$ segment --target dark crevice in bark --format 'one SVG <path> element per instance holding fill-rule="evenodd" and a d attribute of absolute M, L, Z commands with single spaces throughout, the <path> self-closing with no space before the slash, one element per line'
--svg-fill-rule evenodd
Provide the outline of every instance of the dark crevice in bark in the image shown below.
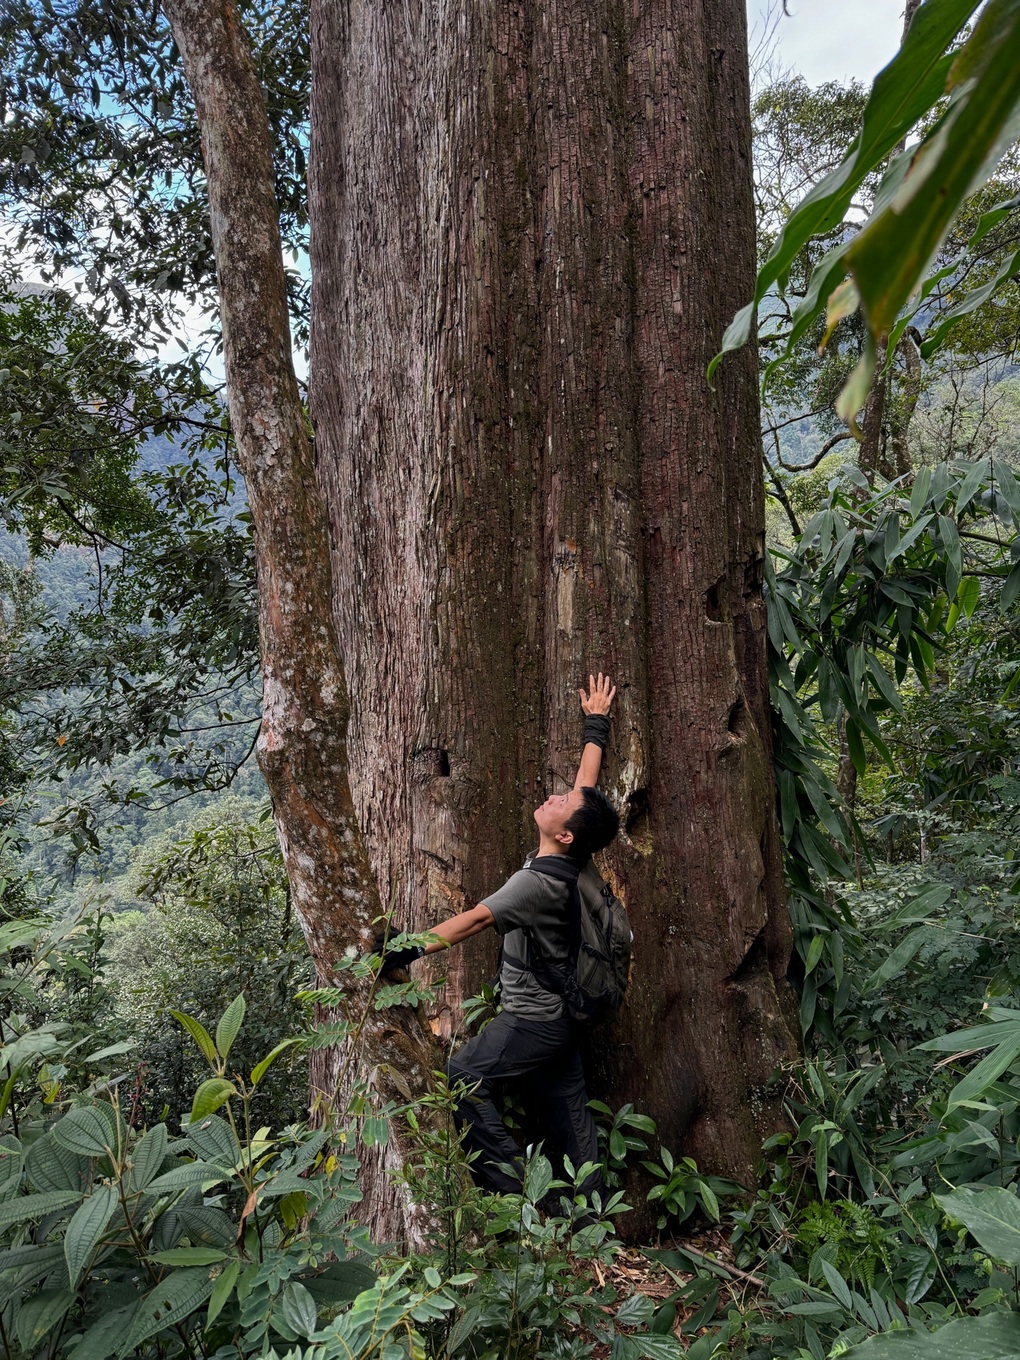
<path fill-rule="evenodd" d="M 723 980 L 728 985 L 743 985 L 754 976 L 768 971 L 767 945 L 764 928 L 756 934 L 743 958 L 736 969 Z"/>

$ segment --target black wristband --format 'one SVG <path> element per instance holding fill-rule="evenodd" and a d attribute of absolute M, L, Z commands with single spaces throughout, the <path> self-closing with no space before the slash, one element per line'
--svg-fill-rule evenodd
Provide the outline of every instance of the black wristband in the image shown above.
<path fill-rule="evenodd" d="M 595 743 L 603 752 L 606 747 L 610 730 L 610 719 L 607 715 L 591 714 L 585 716 L 584 725 L 584 744 Z"/>

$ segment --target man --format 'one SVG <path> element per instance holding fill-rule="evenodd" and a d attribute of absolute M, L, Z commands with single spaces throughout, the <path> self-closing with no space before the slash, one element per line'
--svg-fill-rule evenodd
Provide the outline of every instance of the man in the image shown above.
<path fill-rule="evenodd" d="M 526 1080 L 549 1143 L 570 1157 L 575 1169 L 599 1159 L 595 1126 L 587 1101 L 576 1022 L 568 1016 L 562 995 L 542 985 L 536 972 L 549 981 L 549 967 L 566 962 L 569 947 L 570 889 L 567 879 L 551 875 L 570 866 L 583 867 L 590 856 L 610 843 L 620 827 L 617 812 L 596 787 L 609 730 L 609 713 L 616 691 L 608 675 L 589 676 L 589 691 L 578 690 L 585 719 L 583 750 L 574 785 L 568 793 L 551 795 L 533 814 L 540 838 L 536 856 L 521 870 L 477 906 L 433 927 L 428 947 L 384 952 L 384 971 L 457 944 L 493 926 L 504 939 L 500 979 L 502 1011 L 454 1055 L 447 1070 L 451 1084 L 463 1082 L 474 1088 L 454 1110 L 458 1127 L 465 1127 L 464 1148 L 478 1154 L 471 1169 L 478 1184 L 503 1193 L 521 1192 L 520 1172 L 508 1173 L 505 1167 L 520 1168 L 520 1154 L 492 1099 L 493 1083 Z M 583 1186 L 588 1194 L 601 1185 L 597 1174 Z"/>

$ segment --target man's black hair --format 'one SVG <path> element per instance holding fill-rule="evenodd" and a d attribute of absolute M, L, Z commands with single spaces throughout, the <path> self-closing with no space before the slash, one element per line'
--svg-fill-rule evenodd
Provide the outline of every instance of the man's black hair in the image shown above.
<path fill-rule="evenodd" d="M 571 858 L 583 863 L 593 854 L 610 844 L 619 831 L 619 816 L 609 799 L 595 787 L 582 787 L 583 802 L 567 822 L 565 828 L 573 833 L 573 840 L 567 851 Z"/>

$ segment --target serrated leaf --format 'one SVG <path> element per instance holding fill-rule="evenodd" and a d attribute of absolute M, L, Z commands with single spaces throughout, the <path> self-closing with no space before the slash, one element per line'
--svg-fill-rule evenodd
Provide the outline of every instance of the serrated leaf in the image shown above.
<path fill-rule="evenodd" d="M 34 1195 L 20 1196 L 0 1204 L 0 1228 L 47 1215 L 76 1203 L 82 1198 L 81 1192 L 69 1191 L 49 1191 Z"/>
<path fill-rule="evenodd" d="M 23 1352 L 27 1355 L 33 1355 L 49 1332 L 65 1315 L 73 1303 L 75 1296 L 73 1292 L 65 1289 L 44 1289 L 23 1303 L 17 1314 L 16 1325 L 17 1336 Z"/>
<path fill-rule="evenodd" d="M 88 1183 L 91 1164 L 90 1159 L 66 1148 L 55 1140 L 51 1131 L 35 1141 L 27 1150 L 25 1156 L 25 1168 L 30 1182 L 40 1192 L 55 1190 L 74 1190 L 83 1193 Z"/>
<path fill-rule="evenodd" d="M 103 1156 L 117 1151 L 117 1138 L 112 1115 L 107 1115 L 105 1107 L 78 1106 L 73 1108 L 58 1121 L 51 1130 L 53 1138 L 63 1146 L 80 1155 L 92 1157 Z"/>
<path fill-rule="evenodd" d="M 216 1077 L 204 1081 L 198 1088 L 194 1096 L 191 1117 L 192 1123 L 199 1122 L 213 1113 L 227 1102 L 232 1095 L 236 1094 L 236 1089 L 233 1083 L 223 1078 Z"/>
<path fill-rule="evenodd" d="M 70 1353 L 71 1360 L 107 1360 L 119 1352 L 126 1331 L 130 1330 L 138 1304 L 132 1304 L 105 1314 L 89 1328 Z"/>
<path fill-rule="evenodd" d="M 211 1185 L 230 1178 L 231 1173 L 227 1170 L 209 1163 L 193 1162 L 172 1169 L 164 1173 L 151 1182 L 147 1187 L 148 1193 L 160 1195 L 184 1189 L 194 1185 Z"/>
<path fill-rule="evenodd" d="M 137 1350 L 145 1340 L 168 1327 L 182 1321 L 204 1304 L 211 1294 L 214 1282 L 208 1268 L 202 1267 L 175 1271 L 151 1290 L 139 1304 L 133 1325 L 120 1350 L 121 1357 Z"/>
<path fill-rule="evenodd" d="M 238 1163 L 241 1153 L 239 1143 L 229 1123 L 218 1115 L 212 1114 L 195 1123 L 190 1123 L 184 1130 L 187 1139 L 202 1160 L 213 1161 L 222 1166 L 233 1166 Z"/>
<path fill-rule="evenodd" d="M 182 1012 L 170 1009 L 169 1014 L 181 1024 L 191 1035 L 202 1054 L 210 1064 L 215 1067 L 217 1059 L 217 1051 L 212 1039 L 208 1032 L 200 1022 Z"/>
<path fill-rule="evenodd" d="M 101 1239 L 118 1206 L 118 1194 L 115 1186 L 102 1186 L 87 1197 L 72 1217 L 67 1227 L 64 1240 L 64 1251 L 67 1264 L 69 1282 L 72 1290 L 76 1289 L 89 1258 Z"/>
<path fill-rule="evenodd" d="M 168 1139 L 166 1125 L 158 1124 L 151 1129 L 135 1144 L 131 1154 L 131 1184 L 133 1190 L 139 1191 L 145 1188 L 158 1172 L 166 1155 Z"/>
<path fill-rule="evenodd" d="M 237 996 L 229 1005 L 221 1017 L 216 1027 L 215 1045 L 220 1056 L 225 1062 L 229 1055 L 230 1050 L 243 1022 L 246 1006 L 245 999 L 243 993 Z"/>

